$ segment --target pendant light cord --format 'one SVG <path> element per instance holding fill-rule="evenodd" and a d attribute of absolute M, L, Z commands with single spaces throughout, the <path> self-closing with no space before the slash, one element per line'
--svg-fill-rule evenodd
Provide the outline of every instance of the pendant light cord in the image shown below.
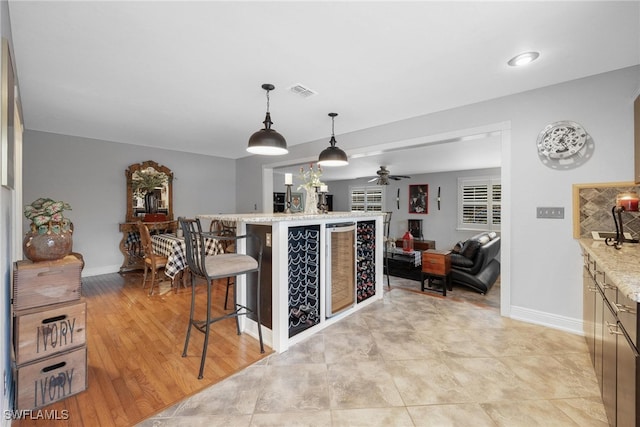
<path fill-rule="evenodd" d="M 270 103 L 269 90 L 266 90 L 267 107 L 266 112 L 269 113 Z"/>

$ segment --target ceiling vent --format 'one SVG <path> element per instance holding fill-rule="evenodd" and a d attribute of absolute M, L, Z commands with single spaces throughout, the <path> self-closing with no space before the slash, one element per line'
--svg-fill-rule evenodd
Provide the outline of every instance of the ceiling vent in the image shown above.
<path fill-rule="evenodd" d="M 309 88 L 299 83 L 297 83 L 289 88 L 289 90 L 293 93 L 298 95 L 304 98 L 307 98 L 318 94 L 316 92 Z"/>

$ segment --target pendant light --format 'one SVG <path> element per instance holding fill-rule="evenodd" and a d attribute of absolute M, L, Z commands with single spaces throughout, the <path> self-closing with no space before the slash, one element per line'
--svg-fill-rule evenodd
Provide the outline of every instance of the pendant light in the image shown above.
<path fill-rule="evenodd" d="M 253 154 L 266 155 L 279 155 L 288 154 L 286 139 L 271 127 L 272 123 L 269 110 L 269 91 L 276 89 L 273 84 L 264 84 L 260 87 L 266 91 L 267 103 L 267 110 L 265 119 L 263 122 L 265 127 L 251 135 L 248 144 L 247 151 Z"/>
<path fill-rule="evenodd" d="M 339 114 L 335 113 L 329 113 L 328 116 L 330 116 L 332 120 L 332 132 L 330 142 L 330 146 L 321 152 L 319 157 L 318 164 L 322 166 L 341 166 L 348 165 L 348 158 L 345 152 L 336 146 L 336 142 L 334 132 L 334 119 Z"/>

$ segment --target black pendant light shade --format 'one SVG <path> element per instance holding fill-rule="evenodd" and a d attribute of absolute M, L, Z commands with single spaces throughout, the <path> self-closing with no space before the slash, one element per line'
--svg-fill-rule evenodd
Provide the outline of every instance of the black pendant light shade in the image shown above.
<path fill-rule="evenodd" d="M 339 114 L 335 113 L 330 113 L 328 114 L 332 119 L 332 133 L 330 141 L 330 146 L 321 152 L 319 156 L 318 164 L 322 166 L 341 166 L 348 165 L 348 158 L 345 152 L 336 146 L 336 142 L 334 134 L 334 119 Z"/>
<path fill-rule="evenodd" d="M 248 144 L 247 151 L 253 154 L 266 155 L 279 155 L 288 154 L 286 139 L 271 127 L 272 123 L 269 110 L 269 91 L 270 91 L 276 88 L 271 84 L 263 84 L 262 87 L 267 93 L 267 110 L 265 118 L 263 122 L 265 127 L 251 135 Z"/>

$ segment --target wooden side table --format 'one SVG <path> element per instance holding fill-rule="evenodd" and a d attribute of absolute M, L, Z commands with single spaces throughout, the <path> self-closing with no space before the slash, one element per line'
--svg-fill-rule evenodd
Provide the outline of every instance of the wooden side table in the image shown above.
<path fill-rule="evenodd" d="M 428 290 L 432 290 L 439 291 L 439 290 L 431 287 L 431 279 L 437 278 L 442 280 L 442 293 L 445 297 L 447 289 L 452 290 L 451 283 L 451 259 L 449 250 L 440 250 L 430 249 L 422 252 L 422 270 L 421 291 L 425 290 L 424 282 L 425 278 L 428 280 Z"/>

